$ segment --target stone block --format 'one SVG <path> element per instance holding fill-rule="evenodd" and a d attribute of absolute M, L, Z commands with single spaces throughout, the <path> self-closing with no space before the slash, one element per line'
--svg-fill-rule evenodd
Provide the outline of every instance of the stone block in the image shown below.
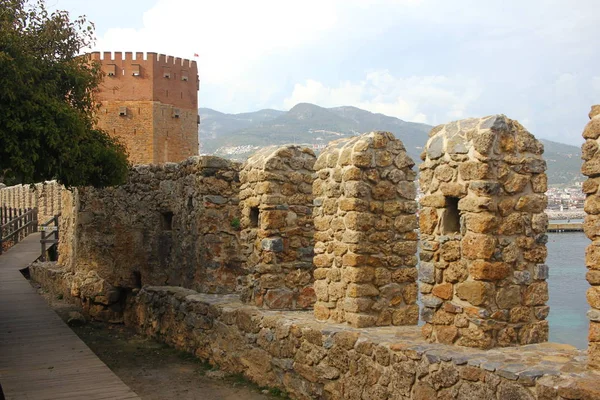
<path fill-rule="evenodd" d="M 548 287 L 546 281 L 540 282 L 535 282 L 528 286 L 525 291 L 524 296 L 524 304 L 532 306 L 544 305 L 548 300 Z"/>
<path fill-rule="evenodd" d="M 374 285 L 370 284 L 363 284 L 349 283 L 346 292 L 346 296 L 355 298 L 358 297 L 369 297 L 378 296 L 380 292 Z"/>
<path fill-rule="evenodd" d="M 486 301 L 487 291 L 487 287 L 483 282 L 475 281 L 470 281 L 468 282 L 464 282 L 457 285 L 456 295 L 463 300 L 464 300 L 475 306 L 483 305 Z"/>
<path fill-rule="evenodd" d="M 444 300 L 451 300 L 453 296 L 453 285 L 450 283 L 441 283 L 443 284 L 438 284 L 434 286 L 432 290 L 432 294 Z"/>
<path fill-rule="evenodd" d="M 469 272 L 472 278 L 476 280 L 497 281 L 506 278 L 510 274 L 511 270 L 510 266 L 506 263 L 500 262 L 491 262 L 480 260 L 476 260 L 469 263 Z"/>
<path fill-rule="evenodd" d="M 281 252 L 284 250 L 283 239 L 281 238 L 266 238 L 261 241 L 261 245 L 263 250 L 277 252 Z"/>
<path fill-rule="evenodd" d="M 493 254 L 494 254 L 497 240 L 492 235 L 479 234 L 471 232 L 467 232 L 461 243 L 461 249 L 463 257 L 470 259 L 481 259 L 485 260 L 490 259 Z"/>
<path fill-rule="evenodd" d="M 537 280 L 544 280 L 548 279 L 549 275 L 549 269 L 548 265 L 544 264 L 538 264 L 534 267 L 533 274 L 533 278 Z"/>
<path fill-rule="evenodd" d="M 438 221 L 438 217 L 436 209 L 428 207 L 422 209 L 419 215 L 419 224 L 421 233 L 426 234 L 432 234 L 437 226 Z"/>
<path fill-rule="evenodd" d="M 592 286 L 587 290 L 586 295 L 587 300 L 591 307 L 595 308 L 596 309 L 600 309 L 600 287 L 596 286 Z"/>
<path fill-rule="evenodd" d="M 585 127 L 582 135 L 584 139 L 590 139 L 595 140 L 599 138 L 600 136 L 600 119 L 596 116 L 589 121 Z"/>

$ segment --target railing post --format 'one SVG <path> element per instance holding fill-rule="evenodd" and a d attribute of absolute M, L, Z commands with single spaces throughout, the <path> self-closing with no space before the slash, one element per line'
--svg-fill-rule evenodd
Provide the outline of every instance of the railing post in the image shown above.
<path fill-rule="evenodd" d="M 33 219 L 34 223 L 33 224 L 34 228 L 33 232 L 37 232 L 38 230 L 38 209 L 37 207 L 32 210 L 34 210 L 33 215 Z"/>
<path fill-rule="evenodd" d="M 58 214 L 54 216 L 54 220 L 56 229 L 54 233 L 55 233 L 55 240 L 57 241 L 56 245 L 56 249 L 58 249 L 59 231 L 59 216 Z"/>
<path fill-rule="evenodd" d="M 45 262 L 46 260 L 46 245 L 45 241 L 46 237 L 46 231 L 44 230 L 42 230 L 41 235 L 41 261 Z"/>
<path fill-rule="evenodd" d="M 15 231 L 17 231 L 15 242 L 16 245 L 21 239 L 22 231 L 21 233 L 20 229 L 22 226 L 23 221 L 22 218 L 23 211 L 22 209 L 18 209 L 17 212 L 18 215 L 16 220 L 16 224 Z"/>

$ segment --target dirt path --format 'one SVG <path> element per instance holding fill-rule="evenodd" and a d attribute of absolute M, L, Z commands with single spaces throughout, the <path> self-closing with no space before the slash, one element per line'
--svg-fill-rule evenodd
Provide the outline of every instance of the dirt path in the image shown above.
<path fill-rule="evenodd" d="M 165 345 L 139 335 L 121 325 L 112 325 L 95 322 L 89 322 L 81 326 L 72 326 L 73 330 L 109 368 L 143 399 L 154 400 L 176 399 L 181 400 L 254 400 L 283 399 L 288 398 L 277 390 L 260 388 L 237 375 L 226 375 L 221 371 L 215 370 L 208 364 L 204 363 L 187 353 L 180 352 Z M 63 319 L 67 320 L 69 312 L 77 310 L 75 306 L 40 291 L 51 306 Z"/>

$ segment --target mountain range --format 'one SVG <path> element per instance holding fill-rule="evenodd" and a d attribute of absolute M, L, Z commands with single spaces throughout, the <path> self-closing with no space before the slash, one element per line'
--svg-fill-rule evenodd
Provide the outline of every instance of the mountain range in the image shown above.
<path fill-rule="evenodd" d="M 199 108 L 201 121 L 199 129 L 200 150 L 202 154 L 212 154 L 223 157 L 242 161 L 259 149 L 268 145 L 293 143 L 309 146 L 318 151 L 333 140 L 376 130 L 389 131 L 403 142 L 409 154 L 417 163 L 432 126 L 420 123 L 415 123 L 349 106 L 326 108 L 307 103 L 300 103 L 288 111 L 268 109 L 238 114 L 227 114 L 208 108 Z M 548 164 L 549 185 L 567 185 L 583 179 L 580 173 L 581 161 L 579 147 L 541 139 L 545 149 L 544 157 Z"/>

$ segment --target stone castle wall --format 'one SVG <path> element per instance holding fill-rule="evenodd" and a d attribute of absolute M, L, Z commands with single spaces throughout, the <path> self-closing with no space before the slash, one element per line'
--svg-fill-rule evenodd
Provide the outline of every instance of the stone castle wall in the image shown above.
<path fill-rule="evenodd" d="M 0 188 L 0 207 L 6 207 L 19 209 L 38 208 L 38 221 L 40 224 L 45 222 L 62 211 L 62 205 L 61 198 L 64 187 L 55 181 L 48 181 L 32 185 L 18 185 Z"/>
<path fill-rule="evenodd" d="M 242 167 L 214 157 L 194 157 L 177 165 L 135 167 L 126 186 L 99 190 L 84 188 L 63 197 L 60 266 L 38 265 L 31 268 L 32 276 L 46 287 L 80 300 L 93 318 L 125 323 L 142 332 L 220 366 L 226 371 L 243 373 L 257 383 L 286 389 L 292 398 L 373 399 L 435 398 L 496 399 L 600 399 L 598 374 L 587 370 L 588 358 L 570 345 L 528 344 L 547 340 L 547 296 L 545 256 L 545 164 L 541 156 L 543 148 L 523 127 L 503 116 L 458 121 L 432 130 L 421 169 L 421 186 L 427 195 L 421 200 L 420 221 L 421 236 L 420 265 L 416 266 L 417 227 L 413 163 L 392 134 L 377 132 L 334 143 L 315 161 L 310 151 L 293 146 L 263 151 Z M 591 176 L 585 187 L 588 194 L 586 232 L 595 241 L 594 145 L 588 141 L 584 150 Z M 304 308 L 296 294 L 309 290 L 312 282 L 317 299 L 313 311 L 273 311 Z M 597 367 L 594 335 L 595 285 L 587 295 L 592 306 L 589 367 Z M 426 326 L 363 326 L 416 324 L 417 270 Z M 588 251 L 588 278 L 594 286 L 594 242 Z M 314 264 L 313 283 L 306 273 Z M 310 265 L 310 249 L 314 242 L 314 259 Z"/>
<path fill-rule="evenodd" d="M 493 116 L 480 119 L 468 119 L 433 128 L 420 167 L 420 184 L 425 196 L 421 199 L 420 234 L 421 247 L 420 282 L 423 305 L 424 335 L 436 342 L 484 348 L 542 342 L 548 339 L 547 307 L 548 289 L 546 281 L 549 267 L 545 266 L 548 218 L 544 212 L 547 205 L 545 163 L 542 157 L 543 146 L 517 122 L 502 116 Z"/>
<path fill-rule="evenodd" d="M 281 147 L 273 146 L 265 148 L 254 155 L 246 162 L 240 174 L 241 187 L 240 196 L 240 205 L 242 217 L 240 224 L 240 239 L 244 246 L 243 255 L 246 275 L 242 285 L 242 299 L 258 306 L 273 309 L 312 309 L 315 299 L 313 287 L 313 266 L 312 262 L 314 230 L 312 212 L 312 178 L 315 156 L 311 149 L 290 145 Z"/>
<path fill-rule="evenodd" d="M 131 290 L 147 284 L 169 284 L 192 288 L 209 293 L 230 293 L 236 290 L 238 276 L 243 274 L 241 254 L 237 232 L 232 222 L 239 218 L 238 197 L 239 190 L 238 165 L 215 157 L 193 157 L 180 164 L 169 163 L 162 165 L 138 166 L 133 168 L 125 185 L 113 188 L 96 189 L 87 187 L 77 189 L 73 198 L 66 199 L 61 232 L 60 262 L 73 272 L 82 273 L 94 272 L 112 286 L 125 290 Z"/>
<path fill-rule="evenodd" d="M 348 323 L 353 326 L 360 327 L 379 325 L 409 325 L 418 323 L 416 254 L 417 248 L 415 187 L 413 182 L 415 175 L 411 168 L 415 164 L 407 155 L 403 144 L 390 133 L 376 132 L 366 135 L 332 142 L 319 157 L 315 165 L 316 175 L 313 192 L 315 197 L 314 221 L 315 225 L 315 290 L 317 297 L 314 314 L 318 320 L 329 320 Z"/>
<path fill-rule="evenodd" d="M 590 120 L 583 132 L 583 138 L 586 140 L 582 147 L 582 157 L 584 161 L 582 167 L 582 173 L 589 178 L 583 183 L 583 190 L 586 195 L 584 207 L 586 214 L 584 225 L 585 234 L 593 242 L 587 247 L 585 260 L 588 271 L 586 277 L 591 286 L 587 292 L 587 298 L 591 308 L 587 314 L 590 321 L 588 340 L 589 363 L 592 368 L 600 369 L 600 193 L 599 189 L 600 185 L 600 105 L 595 105 L 589 114 Z"/>
<path fill-rule="evenodd" d="M 245 305 L 232 295 L 219 296 L 202 294 L 178 287 L 145 287 L 130 303 L 125 321 L 141 333 L 172 345 L 233 373 L 242 373 L 257 384 L 284 389 L 293 399 L 374 400 L 399 399 L 528 400 L 597 399 L 600 394 L 600 381 L 596 373 L 586 371 L 584 352 L 569 346 L 549 343 L 497 349 L 486 351 L 464 347 L 430 344 L 421 338 L 420 329 L 415 326 L 358 329 L 335 323 L 316 322 L 309 312 L 282 313 Z"/>

